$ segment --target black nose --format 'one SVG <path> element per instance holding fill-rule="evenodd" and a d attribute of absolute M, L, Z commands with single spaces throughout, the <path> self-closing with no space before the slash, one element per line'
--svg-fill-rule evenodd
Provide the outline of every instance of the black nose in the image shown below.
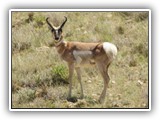
<path fill-rule="evenodd" d="M 59 40 L 59 37 L 56 37 L 55 40 Z"/>

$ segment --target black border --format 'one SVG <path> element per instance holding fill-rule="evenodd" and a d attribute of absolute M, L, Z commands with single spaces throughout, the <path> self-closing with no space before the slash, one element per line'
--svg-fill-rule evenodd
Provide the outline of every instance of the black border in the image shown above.
<path fill-rule="evenodd" d="M 132 11 L 127 11 L 128 9 L 123 10 L 125 9 L 120 10 L 122 9 L 116 9 L 119 11 L 107 11 L 107 9 L 105 9 L 104 10 L 102 9 L 99 10 L 101 11 L 96 11 L 97 9 L 94 11 L 94 9 L 89 9 L 92 10 L 93 11 L 87 11 L 88 9 L 81 9 L 84 11 L 73 11 L 77 9 L 70 10 L 72 11 L 68 11 L 66 10 L 68 9 L 63 9 L 61 10 L 65 10 L 67 11 L 59 11 L 57 10 L 59 9 L 55 9 L 58 11 L 43 11 L 44 10 L 40 11 L 39 11 L 35 9 L 31 9 L 31 11 L 27 11 L 29 9 L 23 9 L 26 11 L 21 11 L 22 10 L 21 8 L 20 11 L 17 10 L 20 10 L 18 9 L 13 9 L 12 11 L 12 8 L 9 12 L 10 18 L 9 23 L 10 27 L 9 25 L 9 30 L 11 34 L 9 34 L 11 39 L 10 38 L 11 42 L 9 43 L 11 43 L 9 47 L 11 47 L 9 52 L 11 53 L 11 56 L 10 55 L 9 53 L 9 57 L 11 57 L 11 65 L 11 70 L 10 68 L 11 75 L 9 79 L 10 82 L 8 83 L 11 83 L 11 87 L 9 84 L 9 91 L 11 95 L 9 102 L 11 108 L 8 108 L 12 111 L 13 110 L 27 109 L 25 110 L 28 111 L 31 109 L 34 109 L 35 111 L 41 109 L 42 111 L 46 109 L 47 110 L 53 111 L 56 110 L 54 111 L 58 110 L 57 111 L 61 109 L 63 112 L 63 110 L 67 111 L 67 109 L 69 109 L 68 111 L 72 110 L 81 109 L 80 111 L 82 111 L 86 109 L 89 111 L 96 110 L 94 111 L 102 110 L 100 111 L 107 110 L 112 110 L 116 109 L 118 110 L 122 110 L 122 109 L 127 111 L 128 109 L 128 111 L 134 109 L 132 110 L 136 110 L 138 109 L 142 111 L 148 110 L 152 108 L 149 108 L 151 103 L 150 98 L 149 100 L 149 96 L 151 99 L 150 90 L 151 88 L 150 84 L 151 82 L 150 77 L 149 75 L 151 74 L 149 70 L 150 65 L 149 67 L 151 61 L 149 60 L 151 56 L 151 50 L 150 52 L 151 48 L 150 49 L 151 45 L 151 42 L 150 44 L 151 40 L 150 41 L 151 37 L 151 30 L 150 26 L 151 22 L 150 19 L 151 21 L 151 10 L 149 9 L 140 9 L 143 11 L 133 11 L 137 9 L 135 9 Z M 13 108 L 12 105 L 12 12 L 141 12 L 148 12 L 148 42 L 148 107 L 146 108 Z M 111 10 L 112 9 L 108 9 L 109 10 Z"/>

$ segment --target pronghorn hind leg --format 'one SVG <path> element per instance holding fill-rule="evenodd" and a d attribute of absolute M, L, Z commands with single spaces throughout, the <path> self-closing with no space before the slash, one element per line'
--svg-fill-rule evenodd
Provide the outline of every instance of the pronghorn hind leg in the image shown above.
<path fill-rule="evenodd" d="M 83 92 L 83 88 L 81 80 L 81 71 L 80 67 L 76 67 L 75 69 L 76 69 L 78 80 L 80 84 L 81 90 L 81 94 L 80 98 L 83 99 L 84 95 Z"/>
<path fill-rule="evenodd" d="M 110 79 L 108 74 L 108 70 L 109 64 L 108 64 L 106 68 L 106 65 L 103 63 L 97 63 L 99 70 L 103 78 L 104 83 L 104 87 L 102 92 L 99 98 L 99 102 L 102 103 L 104 102 L 106 94 L 106 89 L 107 91 L 109 81 Z"/>
<path fill-rule="evenodd" d="M 69 88 L 68 99 L 71 98 L 72 90 L 72 79 L 74 71 L 74 63 L 68 63 L 69 71 L 69 79 L 68 77 L 69 81 Z"/>

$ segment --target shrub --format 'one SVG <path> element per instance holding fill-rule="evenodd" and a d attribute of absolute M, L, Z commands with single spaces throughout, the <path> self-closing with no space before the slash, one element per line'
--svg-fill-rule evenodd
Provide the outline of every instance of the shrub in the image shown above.
<path fill-rule="evenodd" d="M 135 16 L 135 20 L 136 22 L 140 22 L 148 18 L 148 12 L 139 12 L 141 13 L 137 13 L 139 14 Z"/>
<path fill-rule="evenodd" d="M 28 88 L 24 88 L 18 91 L 19 98 L 18 96 L 18 102 L 20 103 L 24 103 L 32 101 L 35 99 L 35 90 L 33 90 Z"/>
<path fill-rule="evenodd" d="M 144 56 L 146 59 L 148 56 L 148 46 L 142 43 L 139 43 L 139 44 L 133 47 L 133 53 L 136 54 L 137 53 Z"/>
<path fill-rule="evenodd" d="M 53 76 L 52 74 L 52 84 L 55 85 L 68 84 L 68 82 L 66 80 L 68 75 L 67 70 L 68 69 L 64 66 L 62 65 L 58 65 L 54 67 L 53 66 L 52 72 Z"/>
<path fill-rule="evenodd" d="M 31 43 L 29 42 L 23 42 L 23 41 L 18 43 L 13 41 L 12 44 L 12 51 L 15 52 L 15 51 L 19 52 L 30 48 L 31 47 Z"/>

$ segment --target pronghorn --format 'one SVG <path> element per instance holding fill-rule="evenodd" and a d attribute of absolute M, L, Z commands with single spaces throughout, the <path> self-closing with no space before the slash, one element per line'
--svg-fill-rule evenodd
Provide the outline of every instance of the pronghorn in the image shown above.
<path fill-rule="evenodd" d="M 64 41 L 62 33 L 62 29 L 64 26 L 67 20 L 67 17 L 65 17 L 65 19 L 63 23 L 59 26 L 58 27 L 52 26 L 50 22 L 47 20 L 50 18 L 46 18 L 46 21 L 53 35 L 54 43 L 58 53 L 62 59 L 68 63 L 69 71 L 69 78 L 68 76 L 69 82 L 69 89 L 68 98 L 71 98 L 72 88 L 72 77 L 75 69 L 76 71 L 79 83 L 80 83 L 81 91 L 80 97 L 82 98 L 84 97 L 82 84 L 81 79 L 81 71 L 80 67 L 84 64 L 96 64 L 103 78 L 104 82 L 104 87 L 102 92 L 99 98 L 99 102 L 102 103 L 104 102 L 105 98 L 106 92 L 108 85 L 110 79 L 108 73 L 108 68 L 111 63 L 115 58 L 117 54 L 117 47 L 113 44 L 108 42 L 98 43 L 93 43 L 75 42 L 68 42 Z"/>

